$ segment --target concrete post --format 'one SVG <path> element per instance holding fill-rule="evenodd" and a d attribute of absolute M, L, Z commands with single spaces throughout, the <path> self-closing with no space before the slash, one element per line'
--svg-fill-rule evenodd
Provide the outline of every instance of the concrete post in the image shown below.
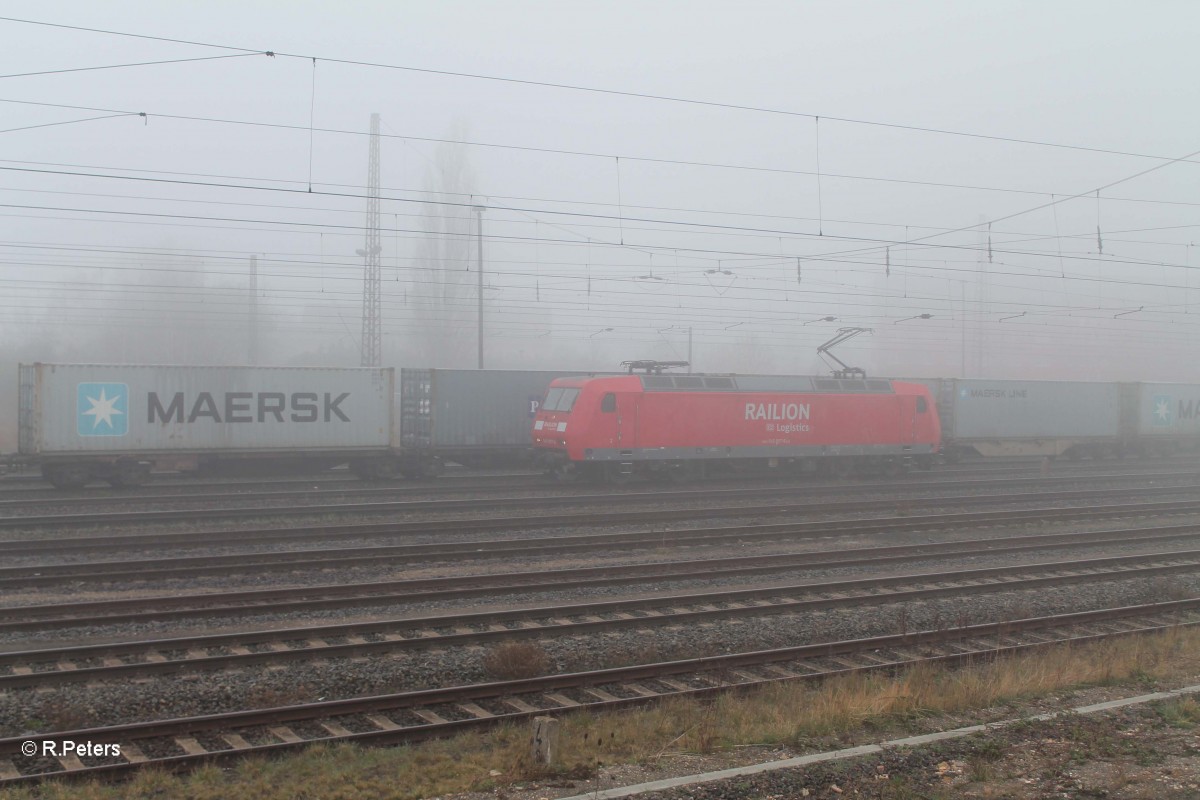
<path fill-rule="evenodd" d="M 552 764 L 557 754 L 557 742 L 559 731 L 559 721 L 551 717 L 540 716 L 534 718 L 531 739 L 531 753 L 534 763 L 546 765 Z"/>

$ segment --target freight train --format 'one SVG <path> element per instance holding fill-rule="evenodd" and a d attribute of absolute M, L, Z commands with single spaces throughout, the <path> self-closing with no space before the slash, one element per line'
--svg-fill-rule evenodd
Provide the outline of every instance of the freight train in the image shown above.
<path fill-rule="evenodd" d="M 152 469 L 231 471 L 305 470 L 347 464 L 360 478 L 381 479 L 436 474 L 447 460 L 474 466 L 528 465 L 533 454 L 555 450 L 535 441 L 551 421 L 555 430 L 572 415 L 556 408 L 565 401 L 550 383 L 557 378 L 579 378 L 582 371 L 545 371 L 402 369 L 398 379 L 393 369 L 32 364 L 20 366 L 18 414 L 19 463 L 36 465 L 54 485 L 70 489 L 98 479 L 124 487 L 144 483 Z M 1190 384 L 912 379 L 902 380 L 772 376 L 646 374 L 619 378 L 638 382 L 649 401 L 659 403 L 666 392 L 685 404 L 710 393 L 732 398 L 738 390 L 761 395 L 749 420 L 742 401 L 743 424 L 776 425 L 775 440 L 803 433 L 834 396 L 845 396 L 850 414 L 884 414 L 885 421 L 841 419 L 837 425 L 859 425 L 858 439 L 795 441 L 795 446 L 834 448 L 818 463 L 810 451 L 759 455 L 730 449 L 727 464 L 743 456 L 832 469 L 893 470 L 897 462 L 929 464 L 931 450 L 933 438 L 926 429 L 920 441 L 899 441 L 895 411 L 888 403 L 920 396 L 940 427 L 940 454 L 950 461 L 967 455 L 1116 456 L 1131 454 L 1160 455 L 1200 445 L 1200 386 Z M 705 458 L 662 458 L 668 475 L 701 470 L 682 462 L 717 461 L 711 450 Z M 622 436 L 651 436 L 634 421 L 622 421 Z M 712 445 L 685 442 L 687 447 L 743 448 L 742 440 Z M 766 399 L 771 393 L 812 395 L 815 400 Z M 662 434 L 677 423 L 664 417 L 654 422 Z M 544 397 L 551 417 L 535 418 Z M 664 448 L 679 442 L 645 438 Z"/>
<path fill-rule="evenodd" d="M 346 464 L 361 478 L 378 479 L 435 475 L 447 459 L 473 466 L 520 463 L 532 454 L 529 432 L 536 409 L 552 379 L 575 372 L 536 371 L 403 369 L 397 391 L 394 369 L 40 364 L 19 367 L 18 444 L 22 463 L 39 466 L 45 478 L 58 488 L 77 488 L 98 479 L 122 487 L 145 483 L 152 470 L 232 472 L 305 471 Z"/>
<path fill-rule="evenodd" d="M 560 475 L 579 474 L 619 482 L 636 473 L 658 473 L 685 479 L 712 469 L 760 464 L 826 471 L 834 475 L 890 473 L 909 465 L 928 466 L 939 448 L 946 460 L 955 461 L 968 454 L 1091 457 L 1166 454 L 1200 446 L 1200 386 L 1186 384 L 944 380 L 668 375 L 649 375 L 618 378 L 562 378 L 553 382 L 534 424 L 533 439 L 543 461 Z"/>

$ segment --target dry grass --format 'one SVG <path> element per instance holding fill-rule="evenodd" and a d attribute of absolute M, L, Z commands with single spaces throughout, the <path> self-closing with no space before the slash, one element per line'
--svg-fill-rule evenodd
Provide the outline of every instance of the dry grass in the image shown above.
<path fill-rule="evenodd" d="M 543 648 L 535 642 L 518 641 L 501 644 L 490 649 L 483 659 L 482 666 L 489 676 L 497 680 L 517 680 L 538 677 L 546 674 L 550 661 L 549 656 Z"/>
<path fill-rule="evenodd" d="M 1083 648 L 1062 647 L 1022 657 L 953 671 L 921 666 L 896 676 L 860 674 L 810 687 L 796 682 L 775 684 L 750 693 L 725 695 L 708 702 L 668 700 L 642 710 L 598 715 L 582 712 L 563 718 L 558 771 L 582 779 L 602 764 L 651 762 L 677 752 L 709 752 L 740 744 L 779 743 L 802 747 L 836 747 L 840 741 L 877 737 L 881 728 L 905 729 L 927 717 L 990 708 L 1084 685 L 1180 680 L 1200 674 L 1200 632 L 1191 630 L 1103 643 Z M 229 770 L 208 767 L 181 778 L 148 771 L 123 787 L 84 784 L 0 793 L 0 800 L 43 798 L 67 800 L 147 800 L 164 797 L 206 800 L 235 796 L 280 800 L 290 798 L 418 798 L 469 790 L 484 790 L 543 775 L 527 761 L 527 729 L 523 725 L 404 748 L 364 750 L 348 746 L 316 747 L 290 758 L 244 761 Z M 1192 698 L 1164 705 L 1163 718 L 1172 725 L 1200 725 L 1200 705 Z M 985 759 L 970 765 L 974 775 L 988 775 L 990 766 Z"/>

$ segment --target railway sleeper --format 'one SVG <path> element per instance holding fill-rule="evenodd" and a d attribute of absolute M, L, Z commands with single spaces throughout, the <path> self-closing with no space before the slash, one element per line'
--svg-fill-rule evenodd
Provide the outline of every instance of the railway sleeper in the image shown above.
<path fill-rule="evenodd" d="M 249 737 L 259 723 L 247 721 L 243 725 L 220 729 L 218 734 L 209 723 L 195 729 L 191 736 L 180 736 L 173 740 L 183 751 L 197 758 L 239 752 L 223 746 L 229 742 L 221 734 L 232 733 Z M 966 643 L 986 641 L 982 636 L 1004 631 L 1007 626 L 991 624 L 964 629 L 965 637 L 953 642 L 964 646 L 954 648 L 946 647 L 947 642 L 941 639 L 948 632 L 926 631 L 912 635 L 926 641 L 922 650 L 946 660 L 969 660 L 972 654 L 987 656 L 987 651 L 964 649 Z M 1022 625 L 1036 625 L 1048 634 L 1052 633 L 1063 639 L 1077 638 L 1085 626 L 1078 623 L 1107 621 L 1106 617 L 1114 613 L 1126 614 L 1136 609 L 1108 609 L 1107 610 L 1023 621 Z M 737 673 L 736 669 L 713 671 L 703 676 L 679 672 L 669 673 L 674 676 L 655 678 L 656 682 L 683 692 L 705 692 L 731 685 L 724 680 L 731 673 Z M 1180 622 L 1165 623 L 1163 617 L 1176 609 L 1194 611 L 1198 601 L 1190 600 L 1172 604 L 1167 610 L 1148 606 L 1137 607 L 1137 616 L 1125 617 L 1133 630 L 1157 626 L 1159 630 Z M 859 657 L 864 663 L 870 660 L 862 657 L 867 652 L 896 652 L 892 649 L 840 652 L 835 656 L 832 651 L 853 644 L 832 642 L 819 647 L 830 652 L 813 662 L 823 661 L 856 670 L 887 668 L 891 664 L 858 663 L 852 659 Z M 310 721 L 301 720 L 285 730 L 296 733 L 302 741 L 324 737 L 320 731 L 329 729 L 314 718 Z M 371 733 L 368 729 L 357 733 L 350 729 L 361 713 L 347 708 L 338 713 L 331 708 L 326 710 L 329 714 L 325 719 L 342 719 L 347 721 L 347 726 L 334 722 L 344 733 L 339 735 L 355 737 Z M 518 697 L 494 698 L 494 702 L 517 709 L 518 714 L 526 715 L 558 710 L 563 707 L 539 709 Z M 436 702 L 423 706 L 396 706 L 393 711 L 406 711 L 408 716 L 417 718 L 415 711 L 441 707 Z M 641 699 L 644 695 L 640 692 L 629 698 L 619 698 L 607 691 L 614 700 L 602 700 L 603 704 Z M 534 692 L 536 688 L 523 682 L 511 688 L 518 692 Z M 1022 632 L 1011 637 L 1015 647 L 1025 639 Z M 782 651 L 768 651 L 762 655 L 774 658 L 782 655 Z M 889 642 L 898 637 L 881 637 L 879 644 Z M 767 665 L 753 665 L 755 669 L 767 671 Z M 746 654 L 736 654 L 737 661 L 743 661 Z M 1048 628 L 1040 627 L 1048 623 L 1061 627 Z M 788 661 L 788 667 L 804 662 Z M 1200 624 L 1196 619 L 1182 624 Z M 624 692 L 625 684 L 607 684 L 621 687 Z M 463 688 L 453 690 L 461 695 Z M 12 766 L 19 771 L 19 767 L 14 761 Z M 16 740 L 5 742 L 12 746 Z M 817 672 L 831 672 L 819 668 Z M 460 704 L 450 708 L 463 708 Z M 479 698 L 489 697 L 480 693 Z M 429 726 L 417 724 L 421 728 Z"/>

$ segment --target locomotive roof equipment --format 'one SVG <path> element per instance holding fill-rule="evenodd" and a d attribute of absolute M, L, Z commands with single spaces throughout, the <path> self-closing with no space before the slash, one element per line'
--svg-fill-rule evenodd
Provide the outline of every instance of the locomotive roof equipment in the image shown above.
<path fill-rule="evenodd" d="M 652 372 L 655 374 L 660 374 L 667 369 L 690 367 L 690 362 L 684 361 L 630 360 L 621 362 L 621 366 L 627 368 L 628 374 L 633 374 L 635 370 L 641 370 L 648 374 Z"/>
<path fill-rule="evenodd" d="M 860 327 L 845 327 L 838 330 L 835 336 L 817 348 L 817 353 L 830 367 L 829 358 L 839 365 L 841 369 L 832 369 L 832 375 L 836 378 L 866 378 L 866 371 L 860 367 L 852 367 L 848 365 L 831 352 L 831 348 L 859 335 L 865 333 L 873 333 L 873 329 Z"/>

